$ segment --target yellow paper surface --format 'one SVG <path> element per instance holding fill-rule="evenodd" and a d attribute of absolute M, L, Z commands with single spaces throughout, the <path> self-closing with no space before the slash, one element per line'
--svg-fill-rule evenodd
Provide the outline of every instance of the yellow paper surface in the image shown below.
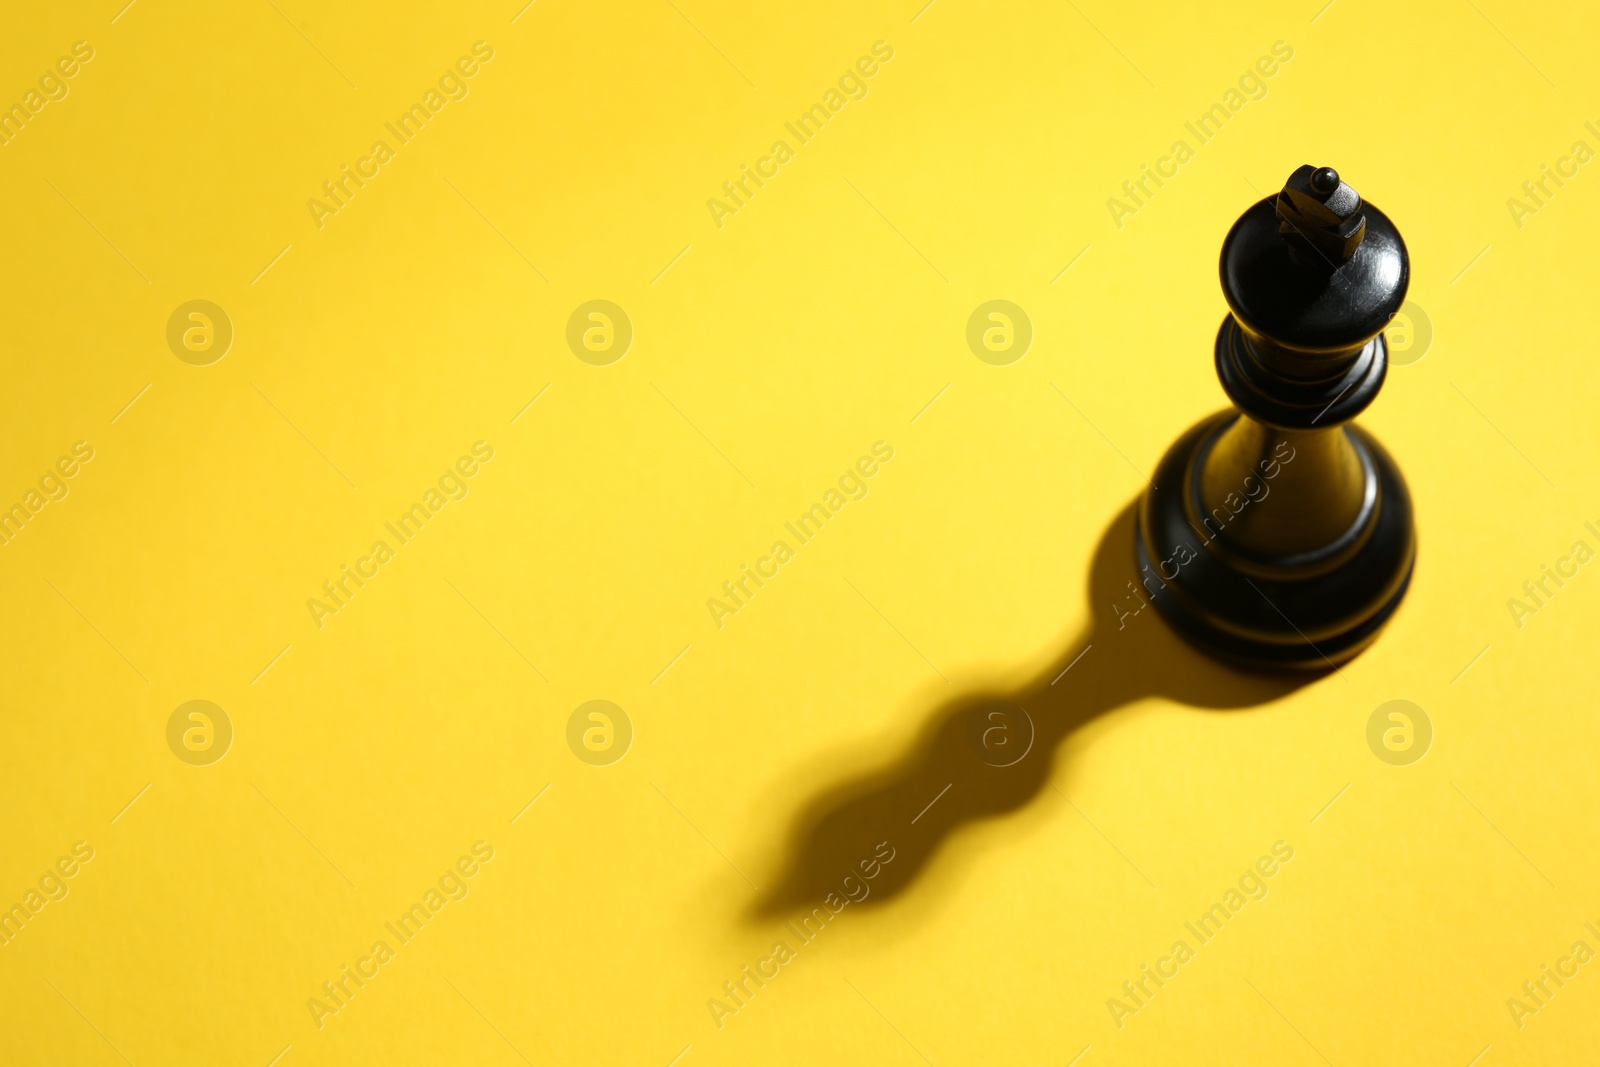
<path fill-rule="evenodd" d="M 1 279 L 0 504 L 13 509 L 0 556 L 6 616 L 0 785 L 0 948 L 0 1061 L 9 1064 L 715 1064 L 1580 1063 L 1600 1039 L 1593 645 L 1600 594 L 1593 261 L 1600 210 L 1600 102 L 1592 12 L 1501 3 L 973 4 L 478 3 L 443 5 L 109 3 L 15 9 L 0 43 L 0 190 L 9 206 Z M 1219 244 L 1234 219 L 1302 163 L 1330 164 L 1397 223 L 1411 248 L 1413 284 L 1387 387 L 1362 420 L 1398 458 L 1414 494 L 1421 547 L 1410 596 L 1375 646 L 1341 670 L 1285 688 L 1206 664 L 1148 611 L 1116 622 L 1132 564 L 1126 513 L 1167 444 L 1225 402 L 1213 371 Z M 993 698 L 1026 707 L 1038 742 L 1016 765 L 944 775 L 970 710 Z M 989 351 L 968 320 L 995 299 L 1017 308 Z"/>

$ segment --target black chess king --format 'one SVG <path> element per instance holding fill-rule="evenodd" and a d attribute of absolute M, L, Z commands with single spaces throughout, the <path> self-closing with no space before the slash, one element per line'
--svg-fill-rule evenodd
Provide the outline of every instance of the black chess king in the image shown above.
<path fill-rule="evenodd" d="M 1407 250 L 1394 224 L 1328 167 L 1296 169 L 1280 193 L 1252 205 L 1227 233 L 1220 258 L 1221 283 L 1230 312 L 1215 341 L 1215 364 L 1222 386 L 1236 408 L 1208 418 L 1183 435 L 1164 456 L 1140 505 L 1136 549 L 1144 592 L 1181 636 L 1215 656 L 1252 668 L 1327 670 L 1357 654 L 1371 642 L 1406 594 L 1417 552 L 1412 503 L 1398 466 L 1375 438 L 1349 422 L 1375 399 L 1386 377 L 1388 349 L 1383 330 L 1404 302 L 1409 278 Z"/>

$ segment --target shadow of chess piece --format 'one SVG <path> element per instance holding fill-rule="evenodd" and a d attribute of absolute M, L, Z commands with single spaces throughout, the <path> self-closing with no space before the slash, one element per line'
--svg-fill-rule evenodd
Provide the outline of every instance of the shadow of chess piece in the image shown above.
<path fill-rule="evenodd" d="M 1236 222 L 1222 246 L 1221 281 L 1230 312 L 1214 345 L 1217 372 L 1236 409 L 1210 417 L 1184 434 L 1163 457 L 1140 507 L 1136 544 L 1142 582 L 1164 618 L 1187 640 L 1216 657 L 1256 669 L 1327 669 L 1352 657 L 1370 643 L 1406 594 L 1417 544 L 1410 497 L 1398 467 L 1372 435 L 1347 423 L 1374 400 L 1386 376 L 1388 347 L 1382 331 L 1404 302 L 1409 279 L 1406 245 L 1391 221 L 1328 168 L 1301 166 L 1277 196 L 1258 201 Z"/>
<path fill-rule="evenodd" d="M 1023 683 L 985 685 L 953 695 L 927 713 L 913 737 L 895 744 L 892 757 L 841 768 L 835 753 L 805 774 L 821 776 L 825 784 L 801 807 L 782 847 L 780 861 L 746 914 L 757 923 L 809 913 L 833 895 L 873 909 L 894 902 L 915 885 L 953 838 L 977 825 L 1027 809 L 1051 784 L 1062 790 L 1069 779 L 1068 739 L 1094 720 L 1149 698 L 1216 712 L 1267 705 L 1313 679 L 1308 675 L 1242 673 L 1197 653 L 1161 624 L 1139 587 L 1132 550 L 1136 511 L 1132 503 L 1120 510 L 1098 540 L 1089 565 L 1085 619 L 1055 660 Z"/>

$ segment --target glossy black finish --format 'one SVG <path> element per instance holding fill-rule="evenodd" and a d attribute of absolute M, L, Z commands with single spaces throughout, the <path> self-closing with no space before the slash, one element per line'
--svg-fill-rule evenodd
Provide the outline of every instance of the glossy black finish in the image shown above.
<path fill-rule="evenodd" d="M 1388 348 L 1381 332 L 1404 302 L 1409 275 L 1405 245 L 1391 221 L 1326 169 L 1299 168 L 1282 195 L 1253 204 L 1230 230 L 1221 255 L 1221 280 L 1231 314 L 1219 331 L 1214 352 L 1219 379 L 1237 409 L 1213 415 L 1184 434 L 1164 456 L 1140 505 L 1136 543 L 1144 594 L 1183 637 L 1221 659 L 1259 669 L 1328 669 L 1365 648 L 1400 604 L 1410 584 L 1417 546 L 1411 500 L 1398 466 L 1373 437 L 1347 422 L 1374 400 L 1386 377 Z M 1349 251 L 1342 263 L 1324 254 L 1329 247 Z M 1310 237 L 1305 227 L 1326 227 Z"/>
<path fill-rule="evenodd" d="M 1224 243 L 1221 260 L 1221 284 L 1230 310 L 1249 334 L 1267 337 L 1288 348 L 1309 353 L 1335 353 L 1363 343 L 1384 328 L 1403 303 L 1409 282 L 1408 256 L 1402 238 L 1388 217 L 1369 203 L 1365 204 L 1366 234 L 1350 260 L 1334 270 L 1314 263 L 1303 266 L 1291 258 L 1290 244 L 1280 237 L 1274 197 L 1254 204 L 1233 226 Z"/>
<path fill-rule="evenodd" d="M 1350 356 L 1337 359 L 1308 360 L 1293 352 L 1273 351 L 1268 341 L 1250 339 L 1236 319 L 1230 316 L 1221 326 L 1215 345 L 1215 360 L 1218 377 L 1231 402 L 1261 423 L 1288 429 L 1306 429 L 1335 426 L 1356 416 L 1372 402 L 1385 380 L 1387 369 L 1387 342 L 1381 333 Z M 1318 377 L 1292 376 L 1286 368 L 1304 363 L 1320 372 Z"/>

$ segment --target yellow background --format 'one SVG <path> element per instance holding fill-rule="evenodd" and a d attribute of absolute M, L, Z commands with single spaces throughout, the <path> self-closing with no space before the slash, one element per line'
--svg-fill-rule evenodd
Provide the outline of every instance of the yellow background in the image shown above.
<path fill-rule="evenodd" d="M 1600 121 L 1593 12 L 1505 3 L 975 4 L 532 3 L 387 5 L 111 3 L 16 7 L 0 46 L 0 103 L 18 100 L 79 39 L 96 55 L 0 154 L 7 250 L 0 260 L 0 503 L 15 503 L 79 439 L 96 455 L 0 554 L 4 734 L 0 762 L 0 904 L 19 900 L 80 839 L 96 854 L 0 954 L 0 1061 L 8 1064 L 775 1063 L 1573 1063 L 1600 1041 L 1600 966 L 1589 964 L 1519 1030 L 1506 1004 L 1600 920 L 1593 665 L 1600 578 L 1587 567 L 1519 630 L 1505 603 L 1597 523 L 1593 269 L 1600 171 L 1589 165 L 1519 227 L 1505 203 Z M 1224 402 L 1212 366 L 1219 244 L 1235 217 L 1301 163 L 1332 164 L 1403 231 L 1434 341 L 1362 417 L 1402 464 L 1416 498 L 1421 550 L 1410 597 L 1373 649 L 1288 693 L 1205 664 L 1145 614 L 1117 646 L 1090 562 L 1123 558 L 1121 515 L 1170 440 Z M 1102 635 L 1034 718 L 1067 724 L 1091 693 L 1128 696 L 1017 766 L 1039 777 L 1014 806 L 923 849 L 904 809 L 881 832 L 902 846 L 877 895 L 851 907 L 719 1029 L 706 1002 L 788 933 L 761 896 L 795 884 L 807 816 L 904 761 L 950 702 L 1049 682 L 1091 633 Z M 496 449 L 469 487 L 320 630 L 305 605 L 479 439 Z M 479 39 L 495 50 L 469 87 L 320 230 L 305 205 Z M 470 887 L 320 1030 L 307 1004 L 479 839 L 496 849 Z M 895 459 L 736 616 L 715 627 L 705 604 L 880 439 Z M 1296 852 L 1254 902 L 1120 1030 L 1106 1005 L 1280 839 Z M 1294 58 L 1120 230 L 1105 205 L 1281 39 Z M 894 58 L 721 229 L 705 205 L 881 39 Z M 1026 308 L 1036 337 L 1020 362 L 991 367 L 966 347 L 967 316 L 990 298 Z M 625 308 L 636 336 L 619 363 L 581 363 L 564 340 L 572 309 L 599 297 Z M 167 718 L 193 698 L 225 708 L 236 737 L 220 763 L 190 767 L 167 748 Z M 192 298 L 224 307 L 236 337 L 219 363 L 191 367 L 167 348 L 167 317 Z M 588 766 L 566 744 L 568 715 L 593 698 L 625 708 L 636 737 L 620 763 Z M 1425 759 L 1391 767 L 1366 746 L 1368 716 L 1391 698 L 1416 702 L 1435 728 Z"/>

